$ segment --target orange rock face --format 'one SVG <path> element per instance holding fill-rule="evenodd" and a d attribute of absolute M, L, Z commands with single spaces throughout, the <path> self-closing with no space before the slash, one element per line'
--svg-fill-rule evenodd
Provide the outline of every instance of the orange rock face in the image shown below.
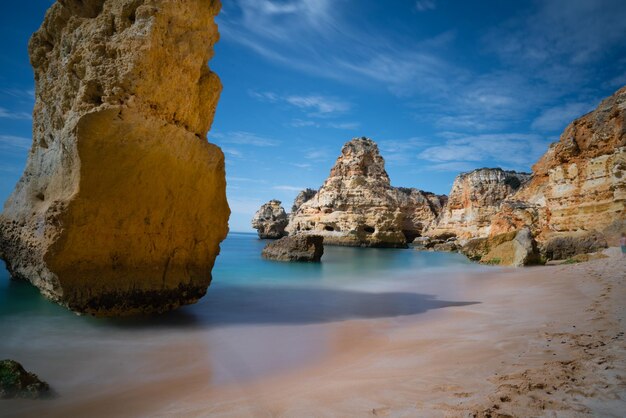
<path fill-rule="evenodd" d="M 492 219 L 491 235 L 519 229 L 525 225 L 530 226 L 541 241 L 552 235 L 584 231 L 600 231 L 613 240 L 626 225 L 626 86 L 602 102 L 596 110 L 574 121 L 565 129 L 560 138 L 533 167 L 533 177 L 531 181 L 503 205 L 503 210 Z"/>

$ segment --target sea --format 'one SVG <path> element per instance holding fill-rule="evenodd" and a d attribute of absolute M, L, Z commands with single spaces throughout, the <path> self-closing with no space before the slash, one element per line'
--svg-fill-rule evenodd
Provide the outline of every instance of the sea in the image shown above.
<path fill-rule="evenodd" d="M 0 359 L 8 358 L 16 360 L 49 382 L 58 401 L 81 400 L 131 390 L 144 382 L 183 376 L 194 371 L 205 370 L 200 380 L 209 387 L 256 381 L 319 361 L 331 348 L 330 324 L 352 321 L 384 320 L 391 324 L 417 320 L 449 306 L 462 306 L 480 302 L 464 300 L 463 289 L 490 267 L 478 265 L 455 253 L 427 252 L 411 249 L 385 249 L 326 246 L 321 263 L 301 263 L 264 260 L 260 253 L 267 242 L 250 233 L 231 233 L 223 243 L 213 271 L 213 279 L 206 296 L 196 303 L 165 314 L 138 318 L 108 319 L 77 315 L 47 300 L 30 284 L 10 279 L 4 265 L 0 265 Z M 33 404 L 20 401 L 12 404 L 13 412 L 28 412 Z M 0 403 L 0 417 L 4 408 Z"/>

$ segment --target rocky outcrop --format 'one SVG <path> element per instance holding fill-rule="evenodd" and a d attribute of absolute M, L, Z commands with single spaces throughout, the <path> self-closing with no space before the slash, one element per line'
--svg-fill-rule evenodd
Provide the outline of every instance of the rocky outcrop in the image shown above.
<path fill-rule="evenodd" d="M 472 260 L 487 264 L 493 265 L 512 266 L 517 267 L 542 263 L 536 243 L 529 228 L 523 228 L 523 229 L 490 237 L 472 239 L 465 244 L 461 249 L 462 253 Z"/>
<path fill-rule="evenodd" d="M 530 179 L 531 175 L 527 173 L 521 173 L 513 171 L 505 171 L 499 168 L 483 168 L 458 175 L 455 180 L 446 204 L 438 221 L 425 233 L 430 236 L 435 236 L 452 233 L 457 235 L 459 239 L 464 240 L 480 237 L 487 237 L 490 233 L 492 218 L 500 209 L 501 203 Z"/>
<path fill-rule="evenodd" d="M 301 206 L 313 198 L 318 191 L 308 188 L 299 192 L 299 193 L 294 200 L 291 211 L 291 215 L 292 214 L 296 213 Z"/>
<path fill-rule="evenodd" d="M 25 370 L 22 365 L 15 361 L 11 360 L 0 360 L 0 399 L 24 398 L 37 399 L 48 395 L 50 390 L 49 385 L 45 382 L 41 381 L 38 376 Z"/>
<path fill-rule="evenodd" d="M 268 259 L 282 261 L 317 262 L 320 261 L 324 251 L 323 246 L 324 237 L 316 235 L 298 235 L 284 237 L 276 241 L 268 243 L 262 252 L 262 256 Z"/>
<path fill-rule="evenodd" d="M 565 260 L 583 254 L 595 253 L 608 247 L 607 241 L 603 235 L 596 232 L 589 233 L 583 232 L 578 233 L 572 233 L 560 236 L 558 235 L 550 237 L 542 246 L 541 250 L 544 257 L 548 260 Z"/>
<path fill-rule="evenodd" d="M 167 310 L 196 301 L 206 293 L 219 244 L 227 235 L 229 211 L 225 191 L 224 157 L 220 149 L 206 140 L 221 90 L 219 78 L 206 66 L 219 35 L 214 19 L 220 8 L 219 0 L 193 0 L 182 2 L 163 0 L 66 0 L 53 3 L 40 29 L 33 35 L 28 49 L 35 72 L 36 100 L 33 116 L 33 141 L 25 172 L 7 202 L 0 220 L 0 252 L 14 278 L 26 279 L 38 287 L 45 296 L 76 311 L 98 315 L 119 315 Z"/>
<path fill-rule="evenodd" d="M 572 122 L 561 135 L 560 141 L 551 145 L 549 149 L 533 167 L 533 179 L 512 197 L 503 210 L 493 217 L 491 235 L 530 226 L 540 242 L 545 242 L 553 235 L 571 234 L 580 231 L 604 233 L 610 241 L 616 242 L 620 231 L 626 229 L 626 86 L 600 104 L 596 110 Z"/>
<path fill-rule="evenodd" d="M 421 234 L 423 228 L 435 219 L 441 206 L 442 198 L 429 193 L 425 193 L 415 189 L 398 189 L 391 186 L 389 178 L 384 166 L 384 161 L 375 142 L 367 138 L 355 138 L 344 145 L 342 152 L 331 171 L 330 175 L 318 192 L 309 200 L 301 205 L 295 212 L 287 229 L 290 234 L 311 234 L 323 236 L 326 244 L 357 246 L 388 247 L 406 247 L 407 239 Z"/>
<path fill-rule="evenodd" d="M 252 220 L 252 227 L 257 230 L 260 239 L 277 239 L 287 235 L 285 229 L 289 221 L 288 217 L 284 209 L 281 205 L 281 201 L 276 200 L 272 200 L 267 203 L 262 205 L 258 211 L 255 214 Z"/>

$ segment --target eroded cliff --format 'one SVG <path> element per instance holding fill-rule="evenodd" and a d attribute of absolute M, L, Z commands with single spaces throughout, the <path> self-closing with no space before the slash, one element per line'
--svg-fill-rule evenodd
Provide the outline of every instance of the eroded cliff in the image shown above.
<path fill-rule="evenodd" d="M 206 293 L 219 244 L 227 235 L 229 210 L 225 193 L 224 157 L 220 149 L 206 140 L 221 90 L 219 78 L 206 66 L 219 35 L 213 19 L 221 7 L 219 0 L 190 0 L 183 2 L 162 0 L 59 0 L 50 8 L 40 29 L 33 35 L 28 49 L 35 72 L 36 100 L 33 116 L 33 142 L 24 174 L 11 195 L 0 218 L 0 250 L 13 277 L 29 280 L 47 297 L 74 310 L 99 315 L 121 315 L 165 310 L 196 301 Z"/>
<path fill-rule="evenodd" d="M 530 179 L 530 174 L 503 170 L 499 168 L 483 168 L 458 175 L 455 180 L 446 204 L 438 221 L 427 231 L 426 235 L 435 236 L 453 234 L 462 240 L 489 236 L 492 218 L 500 209 L 501 203 Z"/>
<path fill-rule="evenodd" d="M 549 149 L 533 167 L 533 176 L 530 182 L 503 204 L 503 210 L 493 218 L 491 233 L 497 234 L 530 226 L 540 241 L 546 241 L 554 237 L 577 233 L 595 231 L 602 233 L 615 243 L 619 232 L 626 229 L 626 86 L 610 97 L 602 101 L 598 108 L 572 122 L 560 136 L 560 141 L 551 145 Z"/>

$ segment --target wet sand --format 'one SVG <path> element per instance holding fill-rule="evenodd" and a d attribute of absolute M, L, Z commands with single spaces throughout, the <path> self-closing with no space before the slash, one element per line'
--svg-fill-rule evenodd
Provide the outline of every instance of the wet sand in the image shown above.
<path fill-rule="evenodd" d="M 404 417 L 610 416 L 621 417 L 626 409 L 626 346 L 624 320 L 626 313 L 626 260 L 614 249 L 609 249 L 610 258 L 580 264 L 520 269 L 496 269 L 487 273 L 466 277 L 445 295 L 447 299 L 469 302 L 441 307 L 414 315 L 303 324 L 285 324 L 283 331 L 301 333 L 294 345 L 318 344 L 321 337 L 325 348 L 298 366 L 288 360 L 289 346 L 284 350 L 287 367 L 271 367 L 269 371 L 239 379 L 216 381 L 210 378 L 220 366 L 207 361 L 204 351 L 207 345 L 202 334 L 185 334 L 176 344 L 146 351 L 145 363 L 126 375 L 147 377 L 109 382 L 100 390 L 78 397 L 65 395 L 51 401 L 10 401 L 1 405 L 14 416 L 70 416 L 111 417 L 119 416 L 262 417 L 353 417 L 375 416 Z M 257 350 L 260 358 L 277 359 L 270 346 L 257 345 L 254 340 L 240 342 L 247 347 L 230 347 L 235 360 L 237 349 Z M 257 326 L 253 328 L 261 335 L 277 328 Z M 160 374 L 154 368 L 160 365 L 168 372 Z"/>

